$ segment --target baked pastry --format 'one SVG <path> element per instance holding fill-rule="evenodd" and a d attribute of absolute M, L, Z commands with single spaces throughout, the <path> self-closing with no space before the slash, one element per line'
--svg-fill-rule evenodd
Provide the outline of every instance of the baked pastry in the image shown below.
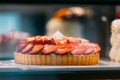
<path fill-rule="evenodd" d="M 64 36 L 60 38 L 44 36 L 34 36 L 36 37 L 32 37 L 28 38 L 24 41 L 19 44 L 16 48 L 16 50 L 14 54 L 14 58 L 16 63 L 24 64 L 29 65 L 94 65 L 98 64 L 99 60 L 100 49 L 99 45 L 94 43 L 90 43 L 88 40 L 79 38 L 67 37 Z"/>

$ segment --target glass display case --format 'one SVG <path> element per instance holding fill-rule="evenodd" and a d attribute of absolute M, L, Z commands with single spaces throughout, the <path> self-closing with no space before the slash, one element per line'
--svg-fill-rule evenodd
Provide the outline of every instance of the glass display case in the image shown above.
<path fill-rule="evenodd" d="M 6 0 L 0 3 L 0 26 L 1 24 L 0 31 L 0 75 L 1 75 L 0 79 L 11 80 L 17 80 L 15 79 L 21 80 L 19 79 L 26 80 L 34 80 L 32 79 L 41 80 L 39 79 L 48 80 L 58 80 L 71 79 L 69 80 L 76 79 L 119 79 L 120 69 L 120 63 L 111 62 L 109 55 L 111 47 L 110 41 L 111 31 L 111 23 L 115 18 L 116 20 L 116 15 L 120 10 L 120 8 L 119 1 L 111 0 L 112 1 L 107 0 L 103 1 L 99 0 L 98 1 L 90 0 L 92 1 L 86 0 L 76 0 L 72 1 L 72 0 L 67 1 L 61 0 L 57 1 L 53 0 L 49 1 L 50 0 L 31 1 L 31 2 L 27 0 L 25 1 L 19 1 L 21 2 L 13 1 L 11 0 L 9 4 Z M 88 39 L 92 42 L 99 44 L 101 48 L 99 64 L 98 65 L 86 66 L 55 66 L 35 65 L 28 65 L 16 64 L 14 60 L 14 53 L 16 49 L 16 47 L 19 43 L 27 38 L 27 37 L 41 35 L 46 35 L 47 29 L 46 31 L 46 27 L 49 21 L 54 17 L 53 15 L 57 10 L 65 8 L 71 8 L 74 7 L 79 7 L 88 9 L 89 13 L 88 16 L 83 16 L 78 18 L 77 20 L 81 25 L 82 38 Z M 67 33 L 67 28 L 66 31 Z"/>

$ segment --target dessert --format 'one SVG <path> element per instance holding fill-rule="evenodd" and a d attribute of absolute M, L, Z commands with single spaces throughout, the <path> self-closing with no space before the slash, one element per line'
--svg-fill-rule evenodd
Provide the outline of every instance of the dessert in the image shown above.
<path fill-rule="evenodd" d="M 2 58 L 9 59 L 13 59 L 13 51 L 15 51 L 15 48 L 19 43 L 20 42 L 24 40 L 29 36 L 30 36 L 28 33 L 24 32 L 12 32 L 8 33 L 1 33 L 0 36 L 0 59 L 4 59 Z"/>
<path fill-rule="evenodd" d="M 94 65 L 98 64 L 99 60 L 99 53 L 101 49 L 100 49 L 99 45 L 94 43 L 90 43 L 88 40 L 80 38 L 76 38 L 63 36 L 59 38 L 52 36 L 53 37 L 43 36 L 37 36 L 33 37 L 30 37 L 28 38 L 24 41 L 19 44 L 16 48 L 16 50 L 14 54 L 14 58 L 16 63 L 30 65 Z"/>
<path fill-rule="evenodd" d="M 120 62 L 120 43 L 119 45 L 120 41 L 120 11 L 117 15 L 117 19 L 114 19 L 111 24 L 111 38 L 110 36 L 111 49 L 109 55 L 110 59 L 115 62 Z"/>

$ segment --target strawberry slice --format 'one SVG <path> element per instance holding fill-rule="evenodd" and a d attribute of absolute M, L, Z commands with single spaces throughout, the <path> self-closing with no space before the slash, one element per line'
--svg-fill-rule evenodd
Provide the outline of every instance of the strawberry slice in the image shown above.
<path fill-rule="evenodd" d="M 85 46 L 87 50 L 86 51 L 84 54 L 87 54 L 99 52 L 101 50 L 99 46 L 97 45 L 99 44 L 90 43 Z"/>
<path fill-rule="evenodd" d="M 120 12 L 118 12 L 116 16 L 117 20 L 118 19 L 120 18 Z"/>
<path fill-rule="evenodd" d="M 42 49 L 42 54 L 49 54 L 55 52 L 57 50 L 57 46 L 56 45 L 52 45 L 46 44 L 44 47 L 43 51 Z"/>
<path fill-rule="evenodd" d="M 28 42 L 32 42 L 30 43 L 35 42 L 35 37 L 30 37 L 25 40 Z"/>
<path fill-rule="evenodd" d="M 29 54 L 37 54 L 43 49 L 44 45 L 39 44 L 35 44 L 31 51 L 30 50 Z"/>
<path fill-rule="evenodd" d="M 33 43 L 29 43 L 21 52 L 22 53 L 27 53 L 28 52 L 33 48 L 34 44 Z"/>
<path fill-rule="evenodd" d="M 81 39 L 79 38 L 67 37 L 69 38 L 67 38 L 70 43 L 72 43 L 76 44 L 81 43 Z"/>
<path fill-rule="evenodd" d="M 94 51 L 95 53 L 101 51 L 101 49 L 98 44 L 94 44 Z"/>
<path fill-rule="evenodd" d="M 39 43 L 42 42 L 41 36 L 36 36 L 35 38 L 35 42 Z"/>
<path fill-rule="evenodd" d="M 74 55 L 79 55 L 84 53 L 86 50 L 85 46 L 83 45 L 75 45 L 73 51 L 70 53 Z"/>
<path fill-rule="evenodd" d="M 58 50 L 57 48 L 56 54 L 63 54 L 71 52 L 73 49 L 73 47 L 69 45 L 58 45 Z"/>
<path fill-rule="evenodd" d="M 23 42 L 19 44 L 16 48 L 16 52 L 19 52 L 25 48 L 28 44 L 27 42 Z"/>
<path fill-rule="evenodd" d="M 88 55 L 94 52 L 94 48 L 90 47 L 92 48 L 88 48 L 84 53 L 84 54 Z"/>

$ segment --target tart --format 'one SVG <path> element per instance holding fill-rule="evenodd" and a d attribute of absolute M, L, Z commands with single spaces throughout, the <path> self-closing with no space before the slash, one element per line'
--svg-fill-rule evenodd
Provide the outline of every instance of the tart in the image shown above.
<path fill-rule="evenodd" d="M 24 41 L 19 44 L 16 48 L 16 50 L 14 54 L 15 62 L 20 64 L 31 65 L 94 65 L 98 64 L 99 60 L 100 50 L 101 50 L 98 44 L 94 43 L 90 43 L 90 41 L 85 39 L 79 38 L 68 37 L 64 36 L 60 38 L 51 37 L 45 36 L 36 36 L 34 37 L 30 37 L 28 38 Z"/>

